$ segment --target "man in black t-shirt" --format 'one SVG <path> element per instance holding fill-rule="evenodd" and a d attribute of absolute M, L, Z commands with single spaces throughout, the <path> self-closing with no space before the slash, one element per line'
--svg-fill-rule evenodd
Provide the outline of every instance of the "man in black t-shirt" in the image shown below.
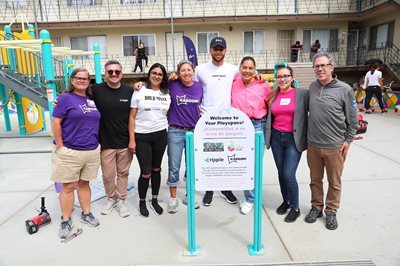
<path fill-rule="evenodd" d="M 300 41 L 296 41 L 296 43 L 291 46 L 291 62 L 297 62 L 298 60 L 299 50 L 302 50 L 303 49 L 303 45 L 300 44 Z"/>
<path fill-rule="evenodd" d="M 105 78 L 106 82 L 99 84 L 94 84 L 92 87 L 93 98 L 97 108 L 101 114 L 99 134 L 99 140 L 101 147 L 101 166 L 103 174 L 103 181 L 107 197 L 107 202 L 101 214 L 106 215 L 112 212 L 113 208 L 116 208 L 120 216 L 124 218 L 130 215 L 130 211 L 125 204 L 127 193 L 129 170 L 133 157 L 133 153 L 128 149 L 129 139 L 129 135 L 128 124 L 131 98 L 134 90 L 128 85 L 121 83 L 122 75 L 122 66 L 117 60 L 110 60 L 105 65 Z"/>

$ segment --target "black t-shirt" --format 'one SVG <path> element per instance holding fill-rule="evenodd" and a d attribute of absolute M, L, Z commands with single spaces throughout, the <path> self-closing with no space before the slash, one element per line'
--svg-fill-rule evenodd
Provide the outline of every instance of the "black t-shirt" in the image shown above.
<path fill-rule="evenodd" d="M 101 114 L 99 136 L 99 140 L 102 149 L 118 149 L 127 148 L 129 143 L 129 132 L 128 127 L 129 117 L 131 98 L 134 91 L 131 87 L 123 83 L 120 88 L 116 89 L 111 88 L 105 83 L 92 85 L 93 98 L 97 108 Z"/>

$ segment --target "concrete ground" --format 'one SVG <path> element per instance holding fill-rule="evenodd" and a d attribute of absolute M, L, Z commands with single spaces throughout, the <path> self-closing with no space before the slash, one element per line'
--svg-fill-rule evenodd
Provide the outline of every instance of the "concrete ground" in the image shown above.
<path fill-rule="evenodd" d="M 304 152 L 297 173 L 300 191 L 301 215 L 295 223 L 289 224 L 283 221 L 284 217 L 276 214 L 275 210 L 281 203 L 281 199 L 275 165 L 270 150 L 266 151 L 264 160 L 263 211 L 263 228 L 262 241 L 266 251 L 260 256 L 249 256 L 246 246 L 253 243 L 253 212 L 247 216 L 240 214 L 238 206 L 228 204 L 216 194 L 212 207 L 202 207 L 196 211 L 197 243 L 202 248 L 197 256 L 187 256 L 187 219 L 185 206 L 181 204 L 178 213 L 158 216 L 152 211 L 149 218 L 139 217 L 137 209 L 138 200 L 136 188 L 126 202 L 132 213 L 128 218 L 120 218 L 115 210 L 108 216 L 100 216 L 100 211 L 105 202 L 104 198 L 92 203 L 92 211 L 101 221 L 100 228 L 92 228 L 79 222 L 79 207 L 73 212 L 75 228 L 83 228 L 83 234 L 67 243 L 61 243 L 57 235 L 60 219 L 60 209 L 53 183 L 49 180 L 51 169 L 50 152 L 52 148 L 50 132 L 41 132 L 28 137 L 18 138 L 16 119 L 12 117 L 14 131 L 6 132 L 3 117 L 0 121 L 0 266 L 36 265 L 268 265 L 299 265 L 400 265 L 400 214 L 399 210 L 400 194 L 400 140 L 397 135 L 400 130 L 400 115 L 391 111 L 388 115 L 373 114 L 366 117 L 369 123 L 368 132 L 352 144 L 343 175 L 343 186 L 341 206 L 338 213 L 339 228 L 333 232 L 325 229 L 325 216 L 313 224 L 304 223 L 304 218 L 310 207 L 309 173 Z M 46 197 L 47 208 L 52 218 L 52 222 L 40 228 L 38 233 L 29 235 L 25 229 L 24 220 L 37 214 L 34 208 L 39 208 L 42 195 Z M 167 166 L 165 155 L 163 164 L 161 196 L 165 210 L 169 194 L 166 184 Z M 136 158 L 131 168 L 130 181 L 136 186 L 139 170 Z M 186 194 L 183 186 L 177 191 L 180 199 Z M 201 201 L 203 192 L 196 192 L 197 201 Z M 236 191 L 239 201 L 244 193 Z"/>

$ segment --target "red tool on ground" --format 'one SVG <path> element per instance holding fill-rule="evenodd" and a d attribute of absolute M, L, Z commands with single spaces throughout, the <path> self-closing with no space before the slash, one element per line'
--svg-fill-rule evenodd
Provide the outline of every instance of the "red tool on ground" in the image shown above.
<path fill-rule="evenodd" d="M 30 234 L 36 233 L 39 229 L 39 227 L 43 225 L 51 222 L 51 219 L 49 214 L 45 206 L 45 197 L 41 197 L 41 206 L 40 210 L 39 215 L 38 215 L 27 220 L 25 222 L 27 232 Z"/>

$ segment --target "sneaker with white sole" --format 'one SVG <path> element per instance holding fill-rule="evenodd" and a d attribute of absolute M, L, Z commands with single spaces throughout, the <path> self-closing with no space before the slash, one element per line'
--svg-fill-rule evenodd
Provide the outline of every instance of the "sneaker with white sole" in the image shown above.
<path fill-rule="evenodd" d="M 182 201 L 182 202 L 184 205 L 188 205 L 187 198 L 187 196 L 185 196 L 185 197 Z M 195 209 L 199 209 L 200 207 L 199 203 L 196 201 L 194 202 L 195 208 Z"/>
<path fill-rule="evenodd" d="M 118 212 L 120 216 L 120 217 L 125 218 L 129 216 L 130 214 L 130 210 L 126 207 L 125 200 L 118 200 L 115 207 Z"/>
<path fill-rule="evenodd" d="M 71 219 L 71 218 L 67 221 L 62 220 L 60 226 L 58 234 L 61 239 L 67 238 L 70 234 L 72 231 L 73 227 L 73 223 Z"/>
<path fill-rule="evenodd" d="M 221 191 L 220 193 L 221 197 L 225 199 L 229 204 L 235 204 L 237 203 L 237 199 L 233 193 L 231 192 L 233 191 Z"/>
<path fill-rule="evenodd" d="M 81 212 L 81 217 L 80 221 L 89 225 L 89 226 L 96 227 L 100 225 L 100 223 L 98 219 L 94 217 L 94 215 L 90 212 L 87 214 L 83 214 L 85 213 Z"/>
<path fill-rule="evenodd" d="M 244 215 L 246 215 L 252 211 L 254 204 L 252 203 L 250 203 L 243 199 L 240 204 L 240 212 Z"/>
<path fill-rule="evenodd" d="M 103 215 L 107 215 L 111 213 L 116 204 L 116 200 L 113 198 L 107 198 L 106 204 L 105 205 L 103 209 L 100 213 Z"/>
<path fill-rule="evenodd" d="M 178 198 L 172 198 L 171 196 L 168 206 L 167 211 L 172 214 L 177 212 L 178 211 L 178 207 L 179 203 L 177 199 Z"/>

